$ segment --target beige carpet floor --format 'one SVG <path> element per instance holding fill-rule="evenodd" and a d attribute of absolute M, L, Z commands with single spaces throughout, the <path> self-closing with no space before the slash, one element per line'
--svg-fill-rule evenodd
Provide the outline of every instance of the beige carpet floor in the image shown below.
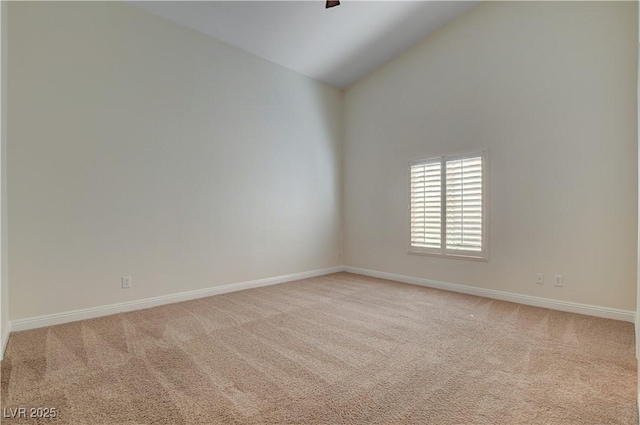
<path fill-rule="evenodd" d="M 1 399 L 5 417 L 10 407 L 56 407 L 59 417 L 38 422 L 74 424 L 434 424 L 637 424 L 636 367 L 632 324 L 526 306 L 342 273 L 112 316 L 12 334 L 2 366 Z M 26 424 L 34 420 L 4 418 L 2 424 Z"/>

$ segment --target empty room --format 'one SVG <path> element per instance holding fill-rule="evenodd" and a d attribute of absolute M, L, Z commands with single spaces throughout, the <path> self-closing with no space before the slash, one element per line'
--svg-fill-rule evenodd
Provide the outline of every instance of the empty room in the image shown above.
<path fill-rule="evenodd" d="M 0 237 L 1 423 L 12 424 L 126 425 L 269 424 L 585 425 L 638 424 L 638 163 L 638 1 L 167 1 L 30 2 L 0 1 L 1 70 L 0 75 Z"/>

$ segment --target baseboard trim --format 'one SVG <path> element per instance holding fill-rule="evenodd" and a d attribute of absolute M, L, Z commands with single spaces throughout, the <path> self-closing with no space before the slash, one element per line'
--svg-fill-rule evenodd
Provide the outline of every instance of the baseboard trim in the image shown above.
<path fill-rule="evenodd" d="M 356 274 L 385 279 L 405 283 L 467 294 L 527 305 L 599 317 L 635 323 L 635 312 L 590 305 L 517 294 L 506 292 L 438 281 L 360 268 L 357 267 L 345 266 L 344 271 Z"/>
<path fill-rule="evenodd" d="M 0 360 L 3 356 L 11 332 L 21 331 L 105 316 L 216 295 L 288 282 L 346 271 L 351 273 L 461 293 L 563 311 L 635 323 L 635 312 L 531 296 L 444 282 L 349 266 L 337 266 L 310 271 L 218 286 L 139 300 L 89 308 L 10 321 L 6 332 L 2 335 Z"/>
<path fill-rule="evenodd" d="M 206 297 L 248 289 L 268 286 L 298 280 L 310 278 L 344 271 L 344 267 L 340 266 L 327 268 L 249 281 L 223 285 L 150 298 L 65 312 L 29 318 L 13 320 L 10 324 L 10 331 L 16 332 L 99 317 L 137 310 Z"/>
<path fill-rule="evenodd" d="M 8 323 L 6 327 L 2 329 L 0 353 L 0 359 L 1 361 L 4 357 L 4 356 L 9 339 L 12 330 L 11 325 L 11 323 Z"/>

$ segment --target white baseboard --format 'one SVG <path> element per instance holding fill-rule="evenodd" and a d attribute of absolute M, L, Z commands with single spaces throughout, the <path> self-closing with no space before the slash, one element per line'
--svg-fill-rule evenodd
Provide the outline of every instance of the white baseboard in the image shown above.
<path fill-rule="evenodd" d="M 15 332 L 99 317 L 195 299 L 253 288 L 263 287 L 297 280 L 310 278 L 345 271 L 352 273 L 406 283 L 512 302 L 563 311 L 630 322 L 635 323 L 635 312 L 549 299 L 537 297 L 443 282 L 348 266 L 336 266 L 328 268 L 256 280 L 236 283 L 133 301 L 83 309 L 11 321 L 6 332 L 2 336 L 2 345 L 0 355 L 3 354 L 11 332 Z"/>
<path fill-rule="evenodd" d="M 4 355 L 9 339 L 12 330 L 11 325 L 11 323 L 8 323 L 7 326 L 2 329 L 0 353 L 0 360 L 4 359 Z"/>
<path fill-rule="evenodd" d="M 71 322 L 153 307 L 201 298 L 248 289 L 268 286 L 297 280 L 315 277 L 344 271 L 344 267 L 338 266 L 328 268 L 256 280 L 223 285 L 202 289 L 144 299 L 65 312 L 29 318 L 13 320 L 10 324 L 10 330 L 15 332 Z"/>
<path fill-rule="evenodd" d="M 517 303 L 556 310 L 581 314 L 635 323 L 635 312 L 631 311 L 589 305 L 518 294 L 457 284 L 448 283 L 426 279 L 348 266 L 343 270 L 351 273 L 428 287 L 456 292 Z"/>

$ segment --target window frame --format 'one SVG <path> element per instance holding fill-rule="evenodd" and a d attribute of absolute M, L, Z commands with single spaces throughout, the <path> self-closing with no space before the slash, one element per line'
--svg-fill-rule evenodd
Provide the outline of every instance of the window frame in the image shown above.
<path fill-rule="evenodd" d="M 439 258 L 458 259 L 487 262 L 489 261 L 489 228 L 488 224 L 489 220 L 488 206 L 489 194 L 489 162 L 488 147 L 479 150 L 429 157 L 425 159 L 409 161 L 408 172 L 408 248 L 408 254 L 430 256 Z M 482 161 L 482 209 L 481 216 L 482 224 L 481 251 L 471 251 L 451 249 L 447 249 L 446 233 L 447 227 L 447 221 L 446 202 L 447 198 L 446 175 L 446 168 L 447 162 L 463 159 L 480 157 Z M 412 229 L 411 216 L 411 204 L 412 200 L 411 191 L 411 168 L 416 165 L 426 164 L 440 161 L 441 181 L 441 239 L 440 248 L 426 248 L 413 246 L 411 240 Z"/>

